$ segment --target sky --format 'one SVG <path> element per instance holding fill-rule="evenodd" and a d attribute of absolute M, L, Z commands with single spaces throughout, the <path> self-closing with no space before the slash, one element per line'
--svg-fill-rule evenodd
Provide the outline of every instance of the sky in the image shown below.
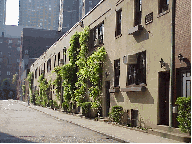
<path fill-rule="evenodd" d="M 6 5 L 6 20 L 5 24 L 8 25 L 18 25 L 19 13 L 19 0 L 7 0 Z"/>

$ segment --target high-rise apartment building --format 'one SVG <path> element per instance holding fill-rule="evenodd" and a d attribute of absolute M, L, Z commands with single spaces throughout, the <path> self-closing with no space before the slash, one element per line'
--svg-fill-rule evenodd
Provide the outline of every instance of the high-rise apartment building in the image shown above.
<path fill-rule="evenodd" d="M 80 19 L 86 15 L 92 8 L 98 4 L 100 0 L 79 0 L 79 19 Z"/>
<path fill-rule="evenodd" d="M 30 27 L 46 29 L 51 30 L 57 30 L 59 25 L 59 20 L 60 4 L 60 0 L 19 0 L 19 25 L 26 27 Z"/>
<path fill-rule="evenodd" d="M 6 0 L 0 0 L 0 36 L 1 36 L 3 31 L 4 31 L 5 20 L 6 14 Z"/>
<path fill-rule="evenodd" d="M 67 31 L 76 23 L 87 13 L 95 6 L 99 3 L 100 0 L 60 0 L 60 11 L 59 22 L 59 26 L 58 31 L 62 31 L 65 32 Z"/>

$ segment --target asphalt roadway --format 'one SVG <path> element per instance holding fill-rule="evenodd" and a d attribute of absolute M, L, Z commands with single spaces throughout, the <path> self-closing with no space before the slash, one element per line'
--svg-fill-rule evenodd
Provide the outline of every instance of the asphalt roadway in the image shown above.
<path fill-rule="evenodd" d="M 118 141 L 113 140 L 108 137 L 103 135 L 87 129 L 67 122 L 65 121 L 58 120 L 50 116 L 43 113 L 22 105 L 16 100 L 0 100 L 0 143 L 56 143 L 118 143 Z"/>

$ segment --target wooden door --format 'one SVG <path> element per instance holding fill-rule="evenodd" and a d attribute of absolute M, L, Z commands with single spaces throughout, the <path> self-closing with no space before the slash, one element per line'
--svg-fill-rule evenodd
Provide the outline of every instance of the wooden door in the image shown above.
<path fill-rule="evenodd" d="M 169 123 L 169 83 L 170 73 L 168 72 L 159 72 L 159 90 L 158 88 L 159 96 L 159 115 L 160 119 L 159 124 L 162 125 L 167 125 L 168 127 Z"/>

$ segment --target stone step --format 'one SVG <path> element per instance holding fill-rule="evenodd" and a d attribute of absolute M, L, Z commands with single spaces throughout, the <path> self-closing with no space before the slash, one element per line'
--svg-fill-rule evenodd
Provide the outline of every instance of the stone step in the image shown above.
<path fill-rule="evenodd" d="M 97 121 L 104 122 L 108 122 L 110 120 L 106 118 L 101 118 Z"/>
<path fill-rule="evenodd" d="M 168 132 L 163 130 L 157 129 L 148 129 L 148 133 L 151 134 L 159 136 L 166 138 L 171 139 L 182 142 L 186 142 L 187 143 L 191 142 L 191 136 L 190 136 L 187 134 L 183 134 L 172 132 Z"/>

